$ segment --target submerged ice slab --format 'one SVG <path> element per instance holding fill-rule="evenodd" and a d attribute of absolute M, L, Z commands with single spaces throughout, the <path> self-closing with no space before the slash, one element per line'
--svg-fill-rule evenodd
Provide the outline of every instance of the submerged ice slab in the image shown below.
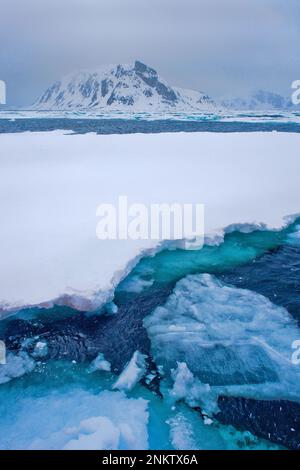
<path fill-rule="evenodd" d="M 96 238 L 96 207 L 102 203 L 117 203 L 119 195 L 127 195 L 129 203 L 205 203 L 205 226 L 207 235 L 232 224 L 265 222 L 271 227 L 281 227 L 285 215 L 299 212 L 299 159 L 300 135 L 275 133 L 225 134 L 198 133 L 115 135 L 65 135 L 61 132 L 0 134 L 1 157 L 0 195 L 1 230 L 0 235 L 0 311 L 32 305 L 49 305 L 53 302 L 91 311 L 110 299 L 116 285 L 144 251 L 156 247 L 158 242 L 147 240 L 123 240 L 101 241 Z"/>
<path fill-rule="evenodd" d="M 291 398 L 296 401 L 300 401 L 300 389 L 299 384 L 300 370 L 292 361 L 292 344 L 299 336 L 299 328 L 286 309 L 273 304 L 266 298 L 249 290 L 236 288 L 224 284 L 209 274 L 188 276 L 179 282 L 163 307 L 159 307 L 144 320 L 151 342 L 152 351 L 156 362 L 168 375 L 168 371 L 173 370 L 172 377 L 174 384 L 171 394 L 175 399 L 185 399 L 194 406 L 210 407 L 210 412 L 215 412 L 217 395 L 257 396 L 261 398 Z"/>
<path fill-rule="evenodd" d="M 262 441 L 247 431 L 239 431 L 231 426 L 224 426 L 219 423 L 208 418 L 203 420 L 197 412 L 180 403 L 177 406 L 171 417 L 167 421 L 170 427 L 170 438 L 174 448 L 180 450 L 191 450 L 195 449 L 202 450 L 216 450 L 220 449 L 227 450 L 239 450 L 246 449 L 250 450 L 271 449 L 276 449 L 276 446 Z"/>
<path fill-rule="evenodd" d="M 300 245 L 300 225 L 297 225 L 295 231 L 289 234 L 288 237 L 288 243 L 292 244 L 293 245 Z"/>

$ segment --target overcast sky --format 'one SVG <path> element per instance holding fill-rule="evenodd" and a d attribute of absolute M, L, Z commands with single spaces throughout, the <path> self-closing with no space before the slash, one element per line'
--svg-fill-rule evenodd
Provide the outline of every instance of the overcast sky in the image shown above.
<path fill-rule="evenodd" d="M 128 63 L 138 58 L 156 69 L 170 84 L 205 91 L 215 97 L 238 94 L 248 88 L 261 88 L 289 95 L 291 81 L 300 78 L 300 0 L 0 0 L 0 79 L 7 81 L 8 105 L 28 105 L 51 83 L 66 73 L 82 68 L 92 68 L 109 63 Z"/>

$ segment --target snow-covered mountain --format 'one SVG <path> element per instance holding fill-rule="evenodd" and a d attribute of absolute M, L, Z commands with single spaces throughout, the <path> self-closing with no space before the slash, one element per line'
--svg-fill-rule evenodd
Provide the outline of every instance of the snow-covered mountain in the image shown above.
<path fill-rule="evenodd" d="M 272 110 L 288 110 L 297 109 L 297 107 L 292 104 L 291 99 L 269 91 L 259 90 L 249 93 L 247 96 L 226 98 L 220 101 L 221 106 L 231 109 L 236 110 L 259 110 L 263 111 Z"/>
<path fill-rule="evenodd" d="M 158 75 L 156 71 L 138 60 L 134 64 L 124 65 L 115 65 L 107 66 L 96 71 L 82 71 L 70 74 L 50 86 L 34 104 L 32 108 L 40 110 L 63 110 L 82 109 L 108 111 L 112 110 L 129 111 L 135 112 L 140 111 L 202 111 L 215 109 L 216 105 L 208 95 L 200 92 L 172 87 Z"/>

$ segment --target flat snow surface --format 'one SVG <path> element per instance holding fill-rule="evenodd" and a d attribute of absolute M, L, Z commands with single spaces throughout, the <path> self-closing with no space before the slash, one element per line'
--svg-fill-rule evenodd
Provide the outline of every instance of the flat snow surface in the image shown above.
<path fill-rule="evenodd" d="M 1 134 L 0 139 L 0 201 L 1 219 L 0 244 L 0 305 L 3 312 L 9 308 L 50 303 L 54 300 L 79 308 L 91 309 L 109 299 L 116 284 L 145 250 L 155 248 L 156 241 L 99 241 L 96 236 L 96 207 L 102 203 L 117 203 L 119 195 L 128 195 L 128 203 L 205 203 L 205 228 L 208 235 L 232 224 L 243 223 L 254 224 L 265 223 L 271 228 L 280 227 L 284 222 L 284 216 L 299 213 L 300 134 L 286 133 L 232 133 L 228 134 L 206 133 L 111 135 L 67 135 L 58 131 L 45 133 Z"/>

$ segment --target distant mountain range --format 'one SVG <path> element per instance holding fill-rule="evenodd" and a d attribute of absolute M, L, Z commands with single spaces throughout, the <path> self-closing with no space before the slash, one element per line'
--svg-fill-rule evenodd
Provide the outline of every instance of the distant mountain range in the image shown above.
<path fill-rule="evenodd" d="M 178 88 L 170 85 L 152 68 L 137 60 L 133 64 L 123 65 L 109 65 L 93 71 L 81 71 L 69 74 L 49 87 L 37 100 L 31 108 L 37 110 L 90 110 L 106 112 L 113 111 L 140 112 L 215 112 L 221 110 L 246 110 L 250 111 L 299 110 L 300 106 L 294 106 L 290 99 L 269 91 L 260 90 L 251 92 L 244 96 L 227 98 L 215 101 L 207 94 L 202 92 Z"/>
<path fill-rule="evenodd" d="M 261 90 L 250 92 L 248 96 L 227 98 L 220 101 L 220 105 L 225 108 L 236 110 L 263 111 L 278 110 L 295 110 L 300 108 L 292 104 L 291 99 L 272 92 Z"/>
<path fill-rule="evenodd" d="M 51 85 L 34 104 L 32 108 L 40 110 L 74 110 L 78 109 L 107 111 L 114 110 L 138 112 L 147 111 L 151 112 L 170 111 L 208 111 L 217 109 L 215 102 L 205 93 L 173 87 L 160 77 L 155 70 L 136 60 L 134 64 L 124 65 L 115 65 L 107 66 L 96 71 L 82 71 L 70 74 Z"/>

